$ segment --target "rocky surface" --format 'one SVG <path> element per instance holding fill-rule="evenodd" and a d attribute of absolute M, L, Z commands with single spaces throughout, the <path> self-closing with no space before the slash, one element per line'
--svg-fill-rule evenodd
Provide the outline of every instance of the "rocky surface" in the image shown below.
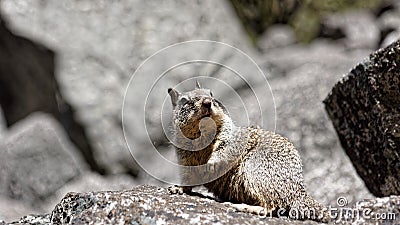
<path fill-rule="evenodd" d="M 126 175 L 116 175 L 102 176 L 96 173 L 90 172 L 83 172 L 80 176 L 69 182 L 55 192 L 52 196 L 48 197 L 44 203 L 42 204 L 47 211 L 48 212 L 53 209 L 56 204 L 69 192 L 77 192 L 100 191 L 104 190 L 113 191 L 126 189 L 130 189 L 138 185 L 138 183 L 132 176 Z"/>
<path fill-rule="evenodd" d="M 47 225 L 51 224 L 50 219 L 50 215 L 48 214 L 45 214 L 41 215 L 31 215 L 25 216 L 16 221 L 9 223 L 4 222 L 4 224 L 24 224 L 41 225 Z M 0 223 L 1 225 L 1 220 Z"/>
<path fill-rule="evenodd" d="M 50 214 L 26 216 L 10 224 L 18 224 L 28 223 L 33 224 L 86 224 L 319 224 L 313 221 L 292 220 L 284 217 L 279 218 L 268 215 L 258 215 L 239 212 L 230 205 L 219 202 L 200 193 L 195 194 L 171 195 L 166 188 L 145 185 L 136 187 L 130 190 L 120 191 L 109 191 L 78 193 L 69 193 L 58 203 Z M 386 224 L 395 224 L 399 222 L 400 210 L 400 197 L 395 195 L 390 197 L 380 198 L 359 201 L 353 207 L 341 203 L 341 207 L 331 207 L 333 222 L 340 224 L 352 223 L 357 224 L 373 223 Z"/>
<path fill-rule="evenodd" d="M 167 189 L 150 186 L 140 186 L 128 191 L 106 192 L 82 193 L 70 193 L 65 196 L 60 203 L 56 205 L 51 215 L 51 222 L 56 223 L 90 223 L 97 224 L 101 223 L 108 224 L 172 224 L 318 224 L 311 221 L 294 221 L 287 219 L 282 219 L 265 217 L 244 213 L 238 212 L 233 208 L 218 202 L 212 199 L 203 197 L 186 195 L 170 195 Z"/>
<path fill-rule="evenodd" d="M 393 194 L 400 195 L 400 157 L 398 153 L 400 146 L 400 109 L 400 40 L 391 45 L 370 55 L 368 60 L 359 64 L 352 70 L 333 87 L 332 91 L 324 101 L 329 115 L 337 132 L 343 147 L 353 163 L 358 173 L 364 181 L 366 185 L 373 194 L 377 196 L 387 196 Z"/>

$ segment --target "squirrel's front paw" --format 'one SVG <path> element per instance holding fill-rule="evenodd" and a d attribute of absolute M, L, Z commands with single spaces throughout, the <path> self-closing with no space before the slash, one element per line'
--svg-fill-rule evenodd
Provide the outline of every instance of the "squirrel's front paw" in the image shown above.
<path fill-rule="evenodd" d="M 179 186 L 173 185 L 175 186 L 172 186 L 168 187 L 168 190 L 170 194 L 180 194 L 180 195 L 184 193 L 184 188 Z"/>
<path fill-rule="evenodd" d="M 179 186 L 176 185 L 168 187 L 168 191 L 172 194 L 180 194 L 180 195 L 184 193 L 190 193 L 192 189 L 192 187 L 190 186 Z"/>

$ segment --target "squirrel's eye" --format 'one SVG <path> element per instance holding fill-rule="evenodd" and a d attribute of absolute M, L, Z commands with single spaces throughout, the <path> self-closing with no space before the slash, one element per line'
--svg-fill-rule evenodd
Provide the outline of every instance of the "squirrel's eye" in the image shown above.
<path fill-rule="evenodd" d="M 213 97 L 213 94 L 210 90 L 210 96 Z"/>
<path fill-rule="evenodd" d="M 183 97 L 179 100 L 179 104 L 181 105 L 185 105 L 184 104 L 188 103 L 189 100 L 185 97 Z"/>

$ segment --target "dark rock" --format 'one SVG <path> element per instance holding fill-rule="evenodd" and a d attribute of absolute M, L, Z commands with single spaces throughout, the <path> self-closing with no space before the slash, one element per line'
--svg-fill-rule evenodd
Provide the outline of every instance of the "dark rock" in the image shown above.
<path fill-rule="evenodd" d="M 42 114 L 34 114 L 13 125 L 10 130 L 4 137 L 5 147 L 0 149 L 1 153 L 0 164 L 0 194 L 10 198 L 23 201 L 27 205 L 31 205 L 40 210 L 40 204 L 45 199 L 53 194 L 60 188 L 68 182 L 77 177 L 83 170 L 87 169 L 87 165 L 74 148 L 72 144 L 65 138 L 65 134 L 59 124 L 50 116 Z"/>
<path fill-rule="evenodd" d="M 56 99 L 57 87 L 54 78 L 54 52 L 42 45 L 33 42 L 25 38 L 13 34 L 8 28 L 4 19 L 0 16 L 0 44 L 1 48 L 0 63 L 0 104 L 4 112 L 4 116 L 9 127 L 19 120 L 27 116 L 29 113 L 42 110 L 46 112 L 55 114 L 57 111 L 57 104 Z"/>
<path fill-rule="evenodd" d="M 353 69 L 333 87 L 331 92 L 324 101 L 326 110 L 330 117 L 338 135 L 341 143 L 347 154 L 350 158 L 358 173 L 363 180 L 370 191 L 377 196 L 386 196 L 394 194 L 396 195 L 400 194 L 400 155 L 399 155 L 400 143 L 400 40 L 383 49 L 381 49 L 370 55 L 366 61 L 359 64 Z"/>
<path fill-rule="evenodd" d="M 170 195 L 167 189 L 151 186 L 140 186 L 131 190 L 110 192 L 69 193 L 63 199 L 54 209 L 51 215 L 51 222 L 58 224 L 62 223 L 97 224 L 171 224 L 208 224 L 212 223 L 225 224 L 317 224 L 316 222 L 308 221 L 297 221 L 281 218 L 271 218 L 267 216 L 256 215 L 238 212 L 229 206 L 215 201 L 213 199 L 191 195 Z"/>

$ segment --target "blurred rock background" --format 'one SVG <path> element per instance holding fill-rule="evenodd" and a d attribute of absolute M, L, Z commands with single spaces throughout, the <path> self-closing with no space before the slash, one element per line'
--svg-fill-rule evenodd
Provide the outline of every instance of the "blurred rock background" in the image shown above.
<path fill-rule="evenodd" d="M 311 194 L 321 202 L 336 205 L 337 196 L 344 196 L 351 202 L 372 197 L 339 144 L 339 140 L 324 110 L 322 101 L 336 82 L 357 63 L 361 61 L 373 51 L 392 42 L 400 37 L 400 3 L 395 0 L 345 1 L 211 1 L 150 1 L 128 0 L 115 2 L 103 0 L 96 1 L 82 0 L 1 0 L 0 13 L 5 24 L 15 35 L 22 36 L 43 45 L 54 52 L 54 75 L 62 99 L 73 109 L 71 114 L 62 114 L 58 117 L 45 110 L 30 114 L 11 125 L 0 115 L 0 220 L 12 221 L 23 215 L 50 212 L 56 203 L 69 191 L 82 191 L 127 189 L 142 183 L 165 185 L 145 173 L 135 162 L 126 146 L 122 130 L 121 115 L 124 93 L 131 75 L 146 58 L 164 47 L 179 42 L 196 39 L 221 41 L 237 47 L 251 56 L 266 74 L 275 98 L 277 114 L 277 131 L 292 140 L 299 151 L 303 160 L 306 185 Z M 92 153 L 92 157 L 71 141 L 67 125 L 63 122 L 66 116 L 74 116 L 71 121 L 82 126 Z M 160 139 L 155 140 L 161 151 L 171 152 L 172 148 L 159 129 L 150 129 L 160 133 L 149 134 Z M 20 56 L 19 60 L 28 60 L 29 57 Z M 10 66 L 18 68 L 22 65 L 17 65 Z M 144 95 L 137 100 L 145 99 Z"/>

